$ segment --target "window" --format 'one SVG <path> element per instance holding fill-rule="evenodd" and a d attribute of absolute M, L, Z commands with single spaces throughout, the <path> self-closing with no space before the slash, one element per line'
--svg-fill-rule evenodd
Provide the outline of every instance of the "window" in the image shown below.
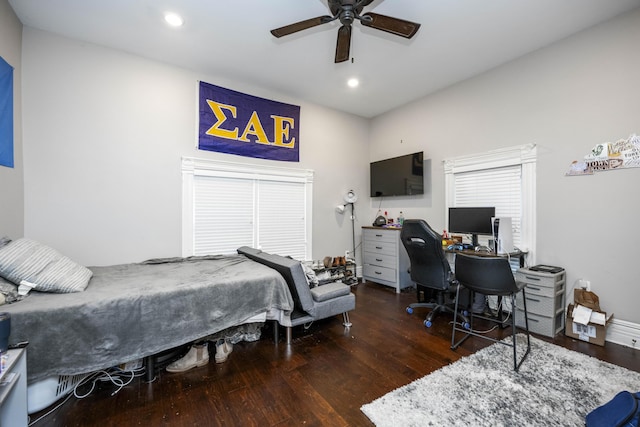
<path fill-rule="evenodd" d="M 527 252 L 527 262 L 532 266 L 535 262 L 535 192 L 536 148 L 534 144 L 491 151 L 486 153 L 449 159 L 444 161 L 446 191 L 445 198 L 445 207 L 496 206 L 496 217 L 512 217 L 514 245 Z M 444 214 L 448 221 L 448 208 Z"/>
<path fill-rule="evenodd" d="M 236 253 L 237 248 L 245 245 L 301 260 L 311 259 L 311 202 L 313 171 L 249 165 L 189 158 L 183 158 L 182 166 L 183 180 L 183 255 L 229 254 Z"/>

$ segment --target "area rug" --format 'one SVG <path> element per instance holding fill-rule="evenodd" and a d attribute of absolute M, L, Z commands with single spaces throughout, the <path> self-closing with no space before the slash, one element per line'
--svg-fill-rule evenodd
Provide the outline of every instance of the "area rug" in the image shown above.
<path fill-rule="evenodd" d="M 570 350 L 533 338 L 531 352 L 517 373 L 513 371 L 513 348 L 497 343 L 459 360 L 407 385 L 397 389 L 360 408 L 376 426 L 583 426 L 586 414 L 607 401 L 620 391 L 627 390 L 634 392 L 640 391 L 640 373 L 628 370 Z M 526 337 L 518 335 L 518 346 L 524 350 Z"/>

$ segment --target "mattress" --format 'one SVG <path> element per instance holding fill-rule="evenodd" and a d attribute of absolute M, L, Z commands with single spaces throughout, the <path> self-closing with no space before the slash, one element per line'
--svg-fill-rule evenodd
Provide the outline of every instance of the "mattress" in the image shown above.
<path fill-rule="evenodd" d="M 33 292 L 23 300 L 1 308 L 12 316 L 10 343 L 29 341 L 27 352 L 28 380 L 29 384 L 54 375 L 76 375 L 104 369 L 161 352 L 243 323 L 252 318 L 273 317 L 286 317 L 293 310 L 293 301 L 285 280 L 277 271 L 239 255 L 150 260 L 144 263 L 128 264 L 91 268 L 93 276 L 84 292 L 61 294 Z"/>

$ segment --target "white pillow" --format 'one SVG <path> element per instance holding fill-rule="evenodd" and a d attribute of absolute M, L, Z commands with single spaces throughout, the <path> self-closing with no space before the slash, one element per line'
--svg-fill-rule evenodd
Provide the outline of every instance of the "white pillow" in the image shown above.
<path fill-rule="evenodd" d="M 79 292 L 84 290 L 93 274 L 91 270 L 78 264 L 50 247 L 26 238 L 20 238 L 0 247 L 0 276 L 18 285 L 23 281 L 35 285 L 34 289 L 38 291 L 64 293 Z"/>

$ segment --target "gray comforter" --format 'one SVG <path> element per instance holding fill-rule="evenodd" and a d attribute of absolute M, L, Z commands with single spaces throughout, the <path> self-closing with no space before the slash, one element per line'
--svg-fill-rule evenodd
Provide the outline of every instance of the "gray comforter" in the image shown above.
<path fill-rule="evenodd" d="M 27 360 L 29 384 L 53 375 L 74 375 L 103 369 L 160 352 L 242 323 L 250 317 L 274 309 L 290 312 L 293 307 L 293 301 L 285 281 L 277 271 L 239 255 L 197 258 L 153 260 L 146 263 L 91 268 L 94 274 L 86 290 L 78 293 L 60 294 L 34 292 L 22 301 L 2 307 L 0 311 L 11 312 L 12 322 L 10 344 L 28 339 Z"/>

